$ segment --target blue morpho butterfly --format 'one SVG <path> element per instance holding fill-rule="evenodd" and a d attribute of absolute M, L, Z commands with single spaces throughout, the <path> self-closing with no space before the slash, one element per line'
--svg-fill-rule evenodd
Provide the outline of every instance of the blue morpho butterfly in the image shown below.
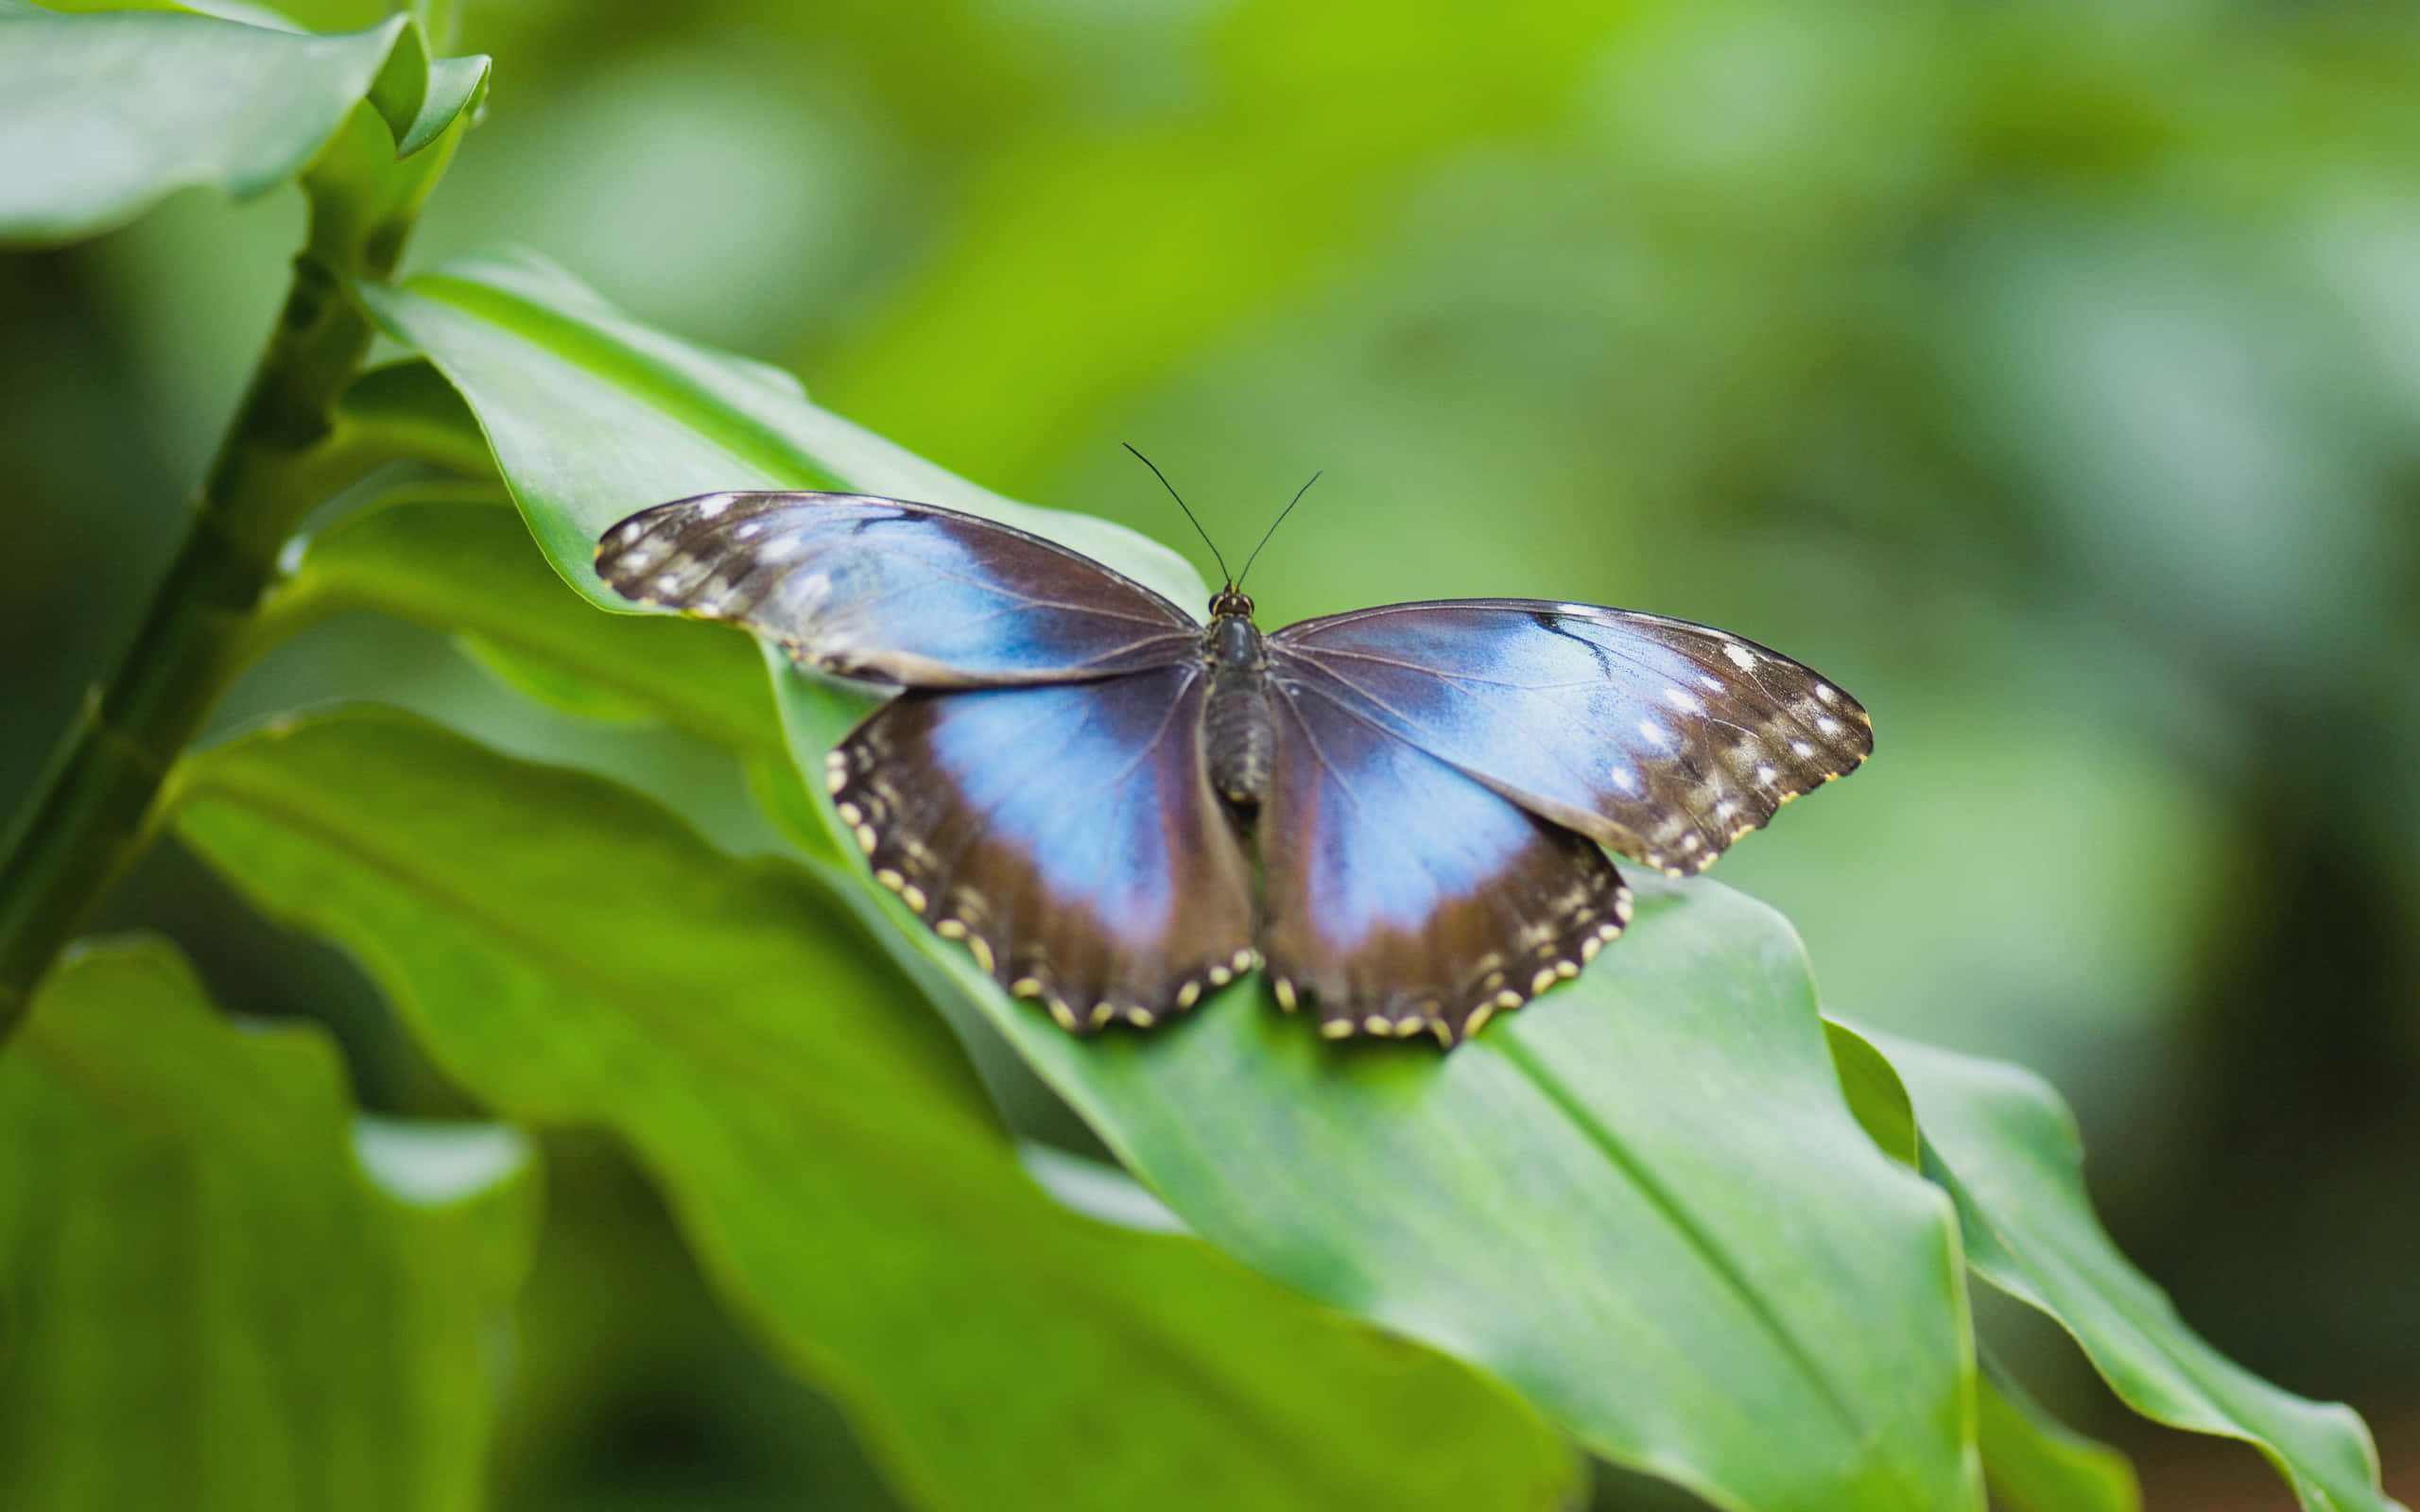
<path fill-rule="evenodd" d="M 599 576 L 627 597 L 753 628 L 814 669 L 901 688 L 828 754 L 828 787 L 879 880 L 1015 995 L 1039 999 L 1068 1031 L 1154 1022 L 1258 965 L 1284 1007 L 1311 1003 L 1325 1036 L 1434 1034 L 1448 1049 L 1588 962 L 1631 919 L 1631 896 L 1601 847 L 1675 875 L 1699 870 L 1790 799 L 1858 765 L 1873 748 L 1869 719 L 1857 702 L 1799 662 L 1715 627 L 1599 606 L 1515 599 L 1413 602 L 1314 618 L 1263 636 L 1234 576 L 1210 601 L 1207 627 L 1155 592 L 1052 541 L 960 511 L 887 498 L 818 492 L 719 492 L 671 502 L 627 518 L 600 539 Z"/>

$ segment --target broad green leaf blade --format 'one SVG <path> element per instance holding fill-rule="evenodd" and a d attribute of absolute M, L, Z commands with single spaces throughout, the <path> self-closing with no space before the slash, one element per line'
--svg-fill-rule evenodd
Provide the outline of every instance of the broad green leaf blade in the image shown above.
<path fill-rule="evenodd" d="M 473 104 L 484 86 L 486 60 L 454 60 L 432 71 L 415 27 L 402 15 L 357 32 L 320 36 L 191 14 L 129 11 L 72 16 L 0 11 L 0 242 L 55 244 L 109 230 L 178 189 L 207 185 L 242 198 L 299 175 L 376 85 L 394 121 L 394 141 L 417 151 Z"/>
<path fill-rule="evenodd" d="M 169 946 L 148 943 L 92 950 L 53 975 L 0 1067 L 0 1504 L 15 1509 L 335 1507 L 453 1510 L 479 1503 L 496 1330 L 529 1260 L 538 1211 L 527 1145 L 508 1129 L 428 1130 L 354 1120 L 335 1050 L 317 1031 L 239 1029 L 213 1014 L 190 969 Z"/>
<path fill-rule="evenodd" d="M 1125 1161 L 1199 1234 L 1312 1296 L 1480 1365 L 1524 1392 L 1599 1455 L 1682 1482 L 1719 1505 L 1952 1509 L 1980 1501 L 1967 1442 L 1971 1377 L 1955 1242 L 1938 1196 L 1877 1151 L 1840 1101 L 1796 939 L 1772 913 L 1736 893 L 1706 886 L 1646 894 L 1629 936 L 1585 975 L 1446 1057 L 1419 1045 L 1335 1047 L 1279 1011 L 1256 985 L 1231 990 L 1163 1034 L 1076 1041 L 907 919 L 898 920 L 911 948 L 933 954 Z"/>
<path fill-rule="evenodd" d="M 365 95 L 408 22 L 398 16 L 362 31 L 326 36 L 270 30 L 195 14 L 116 12 L 81 16 L 0 16 L 0 239 L 53 243 L 107 230 L 179 188 L 208 184 L 237 198 L 257 194 L 298 174 Z"/>
<path fill-rule="evenodd" d="M 578 713 L 648 715 L 744 753 L 778 757 L 784 746 L 760 661 L 747 639 L 702 623 L 658 617 L 607 617 L 594 612 L 549 570 L 518 515 L 504 505 L 409 492 L 345 518 L 309 541 L 293 574 L 270 602 L 270 634 L 284 634 L 319 618 L 350 610 L 372 610 L 472 639 L 527 690 Z"/>
<path fill-rule="evenodd" d="M 650 802 L 595 778 L 516 763 L 404 715 L 359 713 L 319 720 L 194 758 L 182 780 L 182 834 L 267 911 L 345 944 L 367 963 L 457 1081 L 521 1119 L 617 1129 L 661 1180 L 711 1274 L 787 1357 L 841 1399 L 905 1492 L 931 1507 L 1535 1507 L 1548 1505 L 1570 1474 L 1568 1451 L 1512 1396 L 1450 1363 L 1323 1313 L 1184 1237 L 1120 1232 L 1067 1211 L 1027 1177 L 946 1032 L 822 889 L 794 866 L 726 860 Z"/>
<path fill-rule="evenodd" d="M 1212 1243 L 1310 1295 L 1462 1356 L 1520 1387 L 1599 1453 L 1690 1484 L 1722 1505 L 1955 1508 L 1979 1504 L 1963 1297 L 1949 1211 L 1937 1192 L 1877 1150 L 1841 1100 L 1798 942 L 1777 917 L 1716 886 L 1659 897 L 1632 934 L 1576 984 L 1447 1059 L 1417 1047 L 1331 1048 L 1244 989 L 1150 1037 L 1071 1041 L 862 880 L 854 905 L 883 910 L 890 948 L 953 982 L 1181 1216 Z M 967 505 L 961 485 L 806 405 L 786 384 L 636 325 L 558 274 L 522 265 L 464 265 L 364 299 L 461 387 L 559 572 L 585 585 L 594 536 L 630 509 L 666 497 L 816 474 L 872 490 Z M 786 672 L 776 677 L 802 768 L 821 778 L 822 747 L 864 704 Z M 1125 533 L 1020 513 L 1015 520 L 1148 579 L 1152 558 Z"/>
<path fill-rule="evenodd" d="M 1242 985 L 1154 1036 L 1075 1041 L 995 986 L 879 888 L 870 898 L 899 928 L 892 940 L 944 971 L 1189 1226 L 1220 1247 L 1315 1296 L 1484 1366 L 1526 1393 L 1601 1456 L 1668 1477 L 1724 1506 L 1959 1507 L 1979 1505 L 1979 1472 L 1966 1449 L 1972 1380 L 1958 1249 L 1937 1193 L 1884 1154 L 1844 1106 L 1798 942 L 1777 915 L 1727 888 L 1646 883 L 1633 929 L 1582 977 L 1445 1058 L 1422 1046 L 1331 1046 Z M 800 679 L 784 701 L 805 748 L 821 750 L 823 704 Z"/>
<path fill-rule="evenodd" d="M 2211 1349 L 2178 1317 L 2166 1295 L 2124 1260 L 2095 1217 L 2083 1181 L 2081 1143 L 2067 1110 L 2048 1085 L 2020 1067 L 1954 1054 L 1883 1034 L 1865 1035 L 1892 1061 L 1912 1098 L 1927 1154 L 1927 1171 L 1955 1197 L 1971 1266 L 1991 1283 L 2049 1314 L 2071 1333 L 2119 1397 L 2147 1416 L 2172 1426 L 2250 1441 L 2284 1473 L 2310 1512 L 2377 1512 L 2396 1506 L 2380 1488 L 2376 1452 L 2365 1426 L 2348 1407 L 2294 1397 L 2253 1376 Z"/>
<path fill-rule="evenodd" d="M 636 612 L 590 571 L 596 541 L 611 524 L 648 506 L 714 490 L 757 488 L 837 489 L 913 499 L 994 518 L 1057 539 L 1115 566 L 1187 608 L 1207 603 L 1208 589 L 1178 554 L 1104 521 L 1014 504 L 965 482 L 808 403 L 795 379 L 769 368 L 685 344 L 629 319 L 555 266 L 525 255 L 456 261 L 398 288 L 363 284 L 360 295 L 391 335 L 423 351 L 458 386 L 485 427 L 508 480 L 559 572 L 601 608 Z"/>
<path fill-rule="evenodd" d="M 1999 1512 L 2137 1512 L 2141 1501 L 2134 1470 L 2123 1455 L 2060 1424 L 1986 1353 L 1979 1404 L 1979 1437 L 1993 1506 Z"/>

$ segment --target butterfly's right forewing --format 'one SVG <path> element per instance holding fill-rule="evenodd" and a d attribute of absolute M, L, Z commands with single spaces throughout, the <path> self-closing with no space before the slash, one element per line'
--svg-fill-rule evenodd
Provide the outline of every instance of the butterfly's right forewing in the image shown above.
<path fill-rule="evenodd" d="M 1551 821 L 1589 835 L 1622 854 L 1674 873 L 1699 870 L 1792 798 L 1853 769 L 1873 750 L 1872 725 L 1856 700 L 1802 663 L 1718 628 L 1598 606 L 1521 600 L 1469 600 L 1393 605 L 1300 623 L 1270 635 L 1271 653 L 1291 678 Z"/>

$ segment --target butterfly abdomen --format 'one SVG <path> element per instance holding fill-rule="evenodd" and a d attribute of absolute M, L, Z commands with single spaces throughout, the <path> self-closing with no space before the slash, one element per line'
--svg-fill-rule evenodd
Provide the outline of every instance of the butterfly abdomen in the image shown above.
<path fill-rule="evenodd" d="M 1216 615 L 1204 642 L 1211 678 L 1203 721 L 1204 752 L 1212 785 L 1226 803 L 1255 811 L 1268 792 L 1274 753 L 1274 732 L 1270 713 L 1267 661 L 1260 632 L 1244 614 Z"/>

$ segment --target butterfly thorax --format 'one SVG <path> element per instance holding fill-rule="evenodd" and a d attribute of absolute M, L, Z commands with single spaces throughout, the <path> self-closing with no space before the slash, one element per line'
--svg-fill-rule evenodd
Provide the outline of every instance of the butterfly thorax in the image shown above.
<path fill-rule="evenodd" d="M 1211 621 L 1203 639 L 1210 679 L 1203 726 L 1206 763 L 1212 784 L 1222 799 L 1239 809 L 1256 810 L 1268 790 L 1273 756 L 1274 735 L 1269 698 L 1267 658 L 1261 633 L 1252 621 L 1252 600 L 1238 593 L 1226 589 L 1211 602 Z"/>

